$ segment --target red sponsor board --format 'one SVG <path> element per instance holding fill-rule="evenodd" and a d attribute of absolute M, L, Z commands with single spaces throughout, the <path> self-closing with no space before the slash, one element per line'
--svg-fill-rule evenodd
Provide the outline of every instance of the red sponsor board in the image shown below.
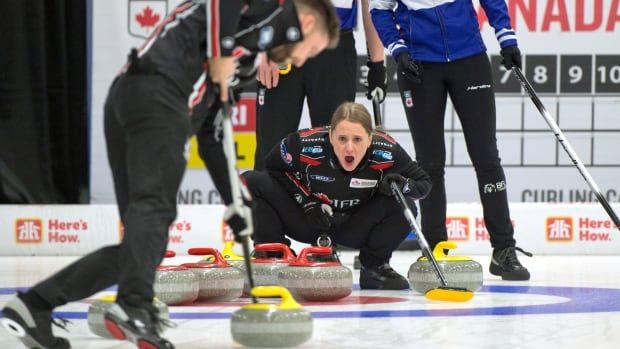
<path fill-rule="evenodd" d="M 449 240 L 462 241 L 467 241 L 469 238 L 469 217 L 446 217 L 446 227 Z"/>
<path fill-rule="evenodd" d="M 546 240 L 552 242 L 565 242 L 573 240 L 573 221 L 572 217 L 559 217 L 553 216 L 551 217 L 547 217 L 545 222 Z"/>
<path fill-rule="evenodd" d="M 254 133 L 256 130 L 256 97 L 243 96 L 235 106 L 232 111 L 233 128 L 235 132 L 250 132 Z"/>
<path fill-rule="evenodd" d="M 20 244 L 27 243 L 41 243 L 43 238 L 43 226 L 41 218 L 17 218 L 15 221 L 15 241 Z"/>

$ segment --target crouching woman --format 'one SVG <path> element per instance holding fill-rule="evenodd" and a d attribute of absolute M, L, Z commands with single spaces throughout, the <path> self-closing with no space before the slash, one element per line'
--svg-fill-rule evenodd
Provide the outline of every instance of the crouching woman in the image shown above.
<path fill-rule="evenodd" d="M 289 237 L 303 243 L 314 244 L 321 235 L 327 234 L 334 243 L 360 250 L 360 288 L 365 289 L 408 289 L 409 285 L 406 279 L 391 268 L 389 262 L 393 252 L 406 237 L 411 230 L 390 188 L 390 183 L 395 182 L 414 208 L 413 200 L 422 199 L 427 195 L 431 187 L 429 176 L 404 150 L 396 141 L 385 132 L 374 130 L 370 114 L 362 104 L 348 102 L 341 105 L 335 112 L 329 126 L 307 129 L 290 134 L 266 156 L 266 171 L 249 171 L 243 174 L 254 199 L 253 212 L 255 227 L 253 239 L 257 243 L 282 242 L 290 245 Z"/>

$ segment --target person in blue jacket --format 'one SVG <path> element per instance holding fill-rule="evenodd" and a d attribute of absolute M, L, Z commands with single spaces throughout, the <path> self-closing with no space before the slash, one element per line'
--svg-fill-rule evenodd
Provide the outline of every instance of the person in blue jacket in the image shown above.
<path fill-rule="evenodd" d="M 516 250 L 531 256 L 516 245 L 508 204 L 505 175 L 499 157 L 496 136 L 496 114 L 491 67 L 480 31 L 475 8 L 471 0 L 370 0 L 371 18 L 383 44 L 390 52 L 397 64 L 397 81 L 414 144 L 417 161 L 431 177 L 432 189 L 427 198 L 420 202 L 422 229 L 432 248 L 439 242 L 447 239 L 447 230 L 445 225 L 447 201 L 444 180 L 446 153 L 444 134 L 444 118 L 446 103 L 449 96 L 460 119 L 469 155 L 475 169 L 485 222 L 493 249 L 490 272 L 506 280 L 529 280 L 530 273 L 518 260 Z M 516 35 L 512 28 L 505 0 L 480 0 L 501 48 L 502 62 L 506 68 L 521 67 L 521 57 Z"/>

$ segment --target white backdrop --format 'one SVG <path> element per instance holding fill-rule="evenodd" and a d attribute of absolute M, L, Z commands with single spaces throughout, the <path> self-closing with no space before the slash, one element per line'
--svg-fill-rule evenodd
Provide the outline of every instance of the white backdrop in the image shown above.
<path fill-rule="evenodd" d="M 611 202 L 620 202 L 620 157 L 615 150 L 620 146 L 620 65 L 619 2 L 608 0 L 585 1 L 571 0 L 553 1 L 531 0 L 508 0 L 508 4 L 526 64 L 526 73 L 538 91 L 556 91 L 540 94 L 547 108 L 559 123 L 569 140 Z M 510 202 L 577 202 L 594 200 L 587 185 L 573 167 L 529 99 L 520 93 L 499 93 L 497 100 L 500 155 L 506 167 Z M 165 10 L 169 10 L 180 1 L 102 0 L 93 1 L 92 56 L 91 203 L 114 203 L 110 173 L 106 160 L 102 126 L 102 108 L 109 84 L 123 63 L 131 47 L 139 45 L 143 40 L 140 36 L 149 32 L 155 19 L 162 20 Z M 449 104 L 446 113 L 446 141 L 448 145 L 447 189 L 450 202 L 470 202 L 478 200 L 474 173 L 466 153 L 457 117 Z M 179 195 L 179 203 L 219 203 L 219 196 L 194 152 Z M 384 103 L 386 126 L 403 146 L 414 155 L 412 143 L 399 98 L 393 94 Z M 250 125 L 237 138 L 243 159 L 238 165 L 241 170 L 252 168 L 255 139 Z M 497 55 L 499 50 L 494 34 L 486 21 L 480 25 L 490 55 Z M 557 86 L 569 84 L 566 90 L 571 91 L 569 81 L 574 78 L 581 74 L 579 82 L 588 85 L 579 93 L 559 92 Z M 577 66 L 578 71 L 564 71 L 575 56 L 586 56 L 586 62 Z M 358 53 L 365 52 L 363 31 L 357 30 L 356 35 Z M 255 119 L 254 110 L 246 110 L 244 116 L 252 126 Z M 309 126 L 306 109 L 301 127 Z M 357 100 L 370 106 L 360 93 Z M 532 75 L 541 68 L 545 74 Z M 503 75 L 499 70 L 495 73 L 500 80 Z M 548 79 L 539 84 L 541 76 Z"/>

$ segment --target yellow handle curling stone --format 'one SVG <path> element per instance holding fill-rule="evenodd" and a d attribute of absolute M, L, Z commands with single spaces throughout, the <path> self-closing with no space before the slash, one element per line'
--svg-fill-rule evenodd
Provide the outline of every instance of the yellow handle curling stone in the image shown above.
<path fill-rule="evenodd" d="M 450 286 L 463 288 L 473 292 L 478 290 L 482 286 L 483 280 L 483 275 L 482 266 L 477 262 L 466 256 L 449 256 L 444 253 L 444 249 L 451 250 L 456 249 L 457 244 L 451 241 L 442 241 L 437 244 L 433 251 L 433 255 L 437 261 L 438 265 L 445 277 L 447 282 Z M 410 266 L 408 273 L 408 278 L 413 289 L 418 292 L 424 294 L 428 291 L 438 287 L 440 283 L 436 276 L 432 266 L 426 257 L 422 257 Z"/>
<path fill-rule="evenodd" d="M 288 290 L 279 286 L 257 286 L 250 291 L 252 295 L 259 298 L 266 298 L 281 297 L 281 302 L 277 304 L 271 303 L 251 303 L 234 312 L 231 319 L 231 332 L 233 339 L 241 345 L 253 347 L 273 347 L 278 348 L 298 346 L 310 339 L 313 331 L 313 321 L 310 313 L 302 308 L 294 299 Z"/>

